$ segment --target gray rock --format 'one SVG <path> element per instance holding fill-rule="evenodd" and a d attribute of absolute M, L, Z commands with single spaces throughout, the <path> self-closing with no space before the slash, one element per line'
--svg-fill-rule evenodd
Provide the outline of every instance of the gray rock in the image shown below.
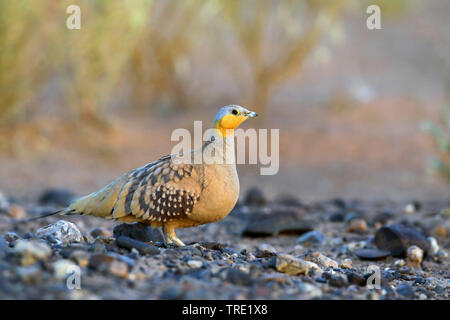
<path fill-rule="evenodd" d="M 52 252 L 51 248 L 44 242 L 36 240 L 29 240 L 31 241 L 23 240 L 18 240 L 12 250 L 12 253 L 20 258 L 21 263 L 24 267 L 35 263 L 38 261 L 45 260 L 49 258 Z"/>
<path fill-rule="evenodd" d="M 433 237 L 428 237 L 427 240 L 429 241 L 430 245 L 429 255 L 431 256 L 435 256 L 438 252 L 439 250 L 439 246 L 437 240 Z"/>
<path fill-rule="evenodd" d="M 381 250 L 377 249 L 365 248 L 361 248 L 359 249 L 354 250 L 354 254 L 360 258 L 360 259 L 367 260 L 376 260 L 383 259 L 392 254 L 388 251 Z"/>
<path fill-rule="evenodd" d="M 124 278 L 128 276 L 128 267 L 126 262 L 119 260 L 114 256 L 109 254 L 93 254 L 89 260 L 88 267 L 103 273 L 109 274 L 120 277 Z"/>
<path fill-rule="evenodd" d="M 81 242 L 83 239 L 82 233 L 75 224 L 64 220 L 59 221 L 39 229 L 36 232 L 36 237 L 43 239 L 53 244 L 64 245 L 68 245 L 73 242 Z"/>
<path fill-rule="evenodd" d="M 4 239 L 8 242 L 10 243 L 19 239 L 20 239 L 20 236 L 14 232 L 7 232 L 5 235 Z"/>
<path fill-rule="evenodd" d="M 26 283 L 27 284 L 35 284 L 41 282 L 43 279 L 43 273 L 39 265 L 35 264 L 34 265 L 19 267 L 16 269 L 16 273 L 22 282 Z"/>
<path fill-rule="evenodd" d="M 61 280 L 66 279 L 68 275 L 69 275 L 74 272 L 74 270 L 79 267 L 73 262 L 69 260 L 63 259 L 62 259 L 53 263 L 53 269 L 55 278 Z"/>
<path fill-rule="evenodd" d="M 322 233 L 318 231 L 311 231 L 309 232 L 308 232 L 299 237 L 296 242 L 300 244 L 308 243 L 315 244 L 321 244 L 325 243 L 326 239 L 326 236 Z"/>
<path fill-rule="evenodd" d="M 0 236 L 0 259 L 3 259 L 5 257 L 8 246 L 8 245 L 4 237 L 2 236 Z"/>
<path fill-rule="evenodd" d="M 137 240 L 144 242 L 152 242 L 154 243 L 159 242 L 163 242 L 164 240 L 162 236 L 160 231 L 156 229 L 153 229 L 149 226 L 144 224 L 138 223 L 133 224 L 121 224 L 115 227 L 114 227 L 113 231 L 114 237 L 118 238 L 120 236 L 125 236 Z"/>
<path fill-rule="evenodd" d="M 430 244 L 426 237 L 417 230 L 410 228 L 404 226 L 399 224 L 391 224 L 378 229 L 375 235 L 375 243 L 378 248 L 385 251 L 389 251 L 394 256 L 405 256 L 407 250 L 410 246 L 415 245 L 419 247 L 427 253 L 430 248 Z"/>

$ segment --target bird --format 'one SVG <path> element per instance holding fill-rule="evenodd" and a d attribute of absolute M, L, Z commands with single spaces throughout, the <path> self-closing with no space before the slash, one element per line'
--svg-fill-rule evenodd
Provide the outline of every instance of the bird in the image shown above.
<path fill-rule="evenodd" d="M 228 105 L 220 109 L 215 116 L 210 136 L 203 144 L 201 148 L 178 154 L 169 154 L 134 170 L 129 171 L 99 190 L 75 200 L 64 209 L 38 217 L 40 218 L 56 214 L 62 215 L 75 214 L 93 216 L 128 223 L 142 223 L 161 230 L 165 245 L 180 247 L 186 245 L 176 236 L 175 229 L 192 227 L 215 222 L 224 219 L 236 205 L 239 195 L 240 186 L 235 161 L 234 134 L 236 129 L 248 119 L 259 115 L 239 105 Z M 194 161 L 199 159 L 204 161 Z"/>

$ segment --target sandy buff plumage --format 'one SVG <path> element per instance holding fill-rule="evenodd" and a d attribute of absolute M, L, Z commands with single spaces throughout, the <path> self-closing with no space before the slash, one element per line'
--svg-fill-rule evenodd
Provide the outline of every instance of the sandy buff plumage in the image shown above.
<path fill-rule="evenodd" d="M 205 154 L 212 154 L 215 160 L 223 160 L 225 156 L 230 156 L 234 159 L 234 130 L 248 118 L 258 115 L 240 106 L 232 105 L 220 109 L 215 119 L 214 126 L 215 130 L 208 141 L 198 150 L 191 151 L 188 157 L 179 155 L 171 155 L 165 156 L 142 167 L 128 172 L 100 190 L 76 200 L 59 214 L 74 213 L 105 218 L 128 223 L 139 222 L 155 227 L 162 227 L 163 232 L 166 243 L 181 246 L 185 245 L 176 236 L 174 230 L 178 228 L 192 227 L 221 220 L 232 210 L 237 201 L 239 193 L 239 182 L 235 164 L 216 161 L 210 164 L 203 163 L 195 164 L 193 158 L 200 153 Z"/>

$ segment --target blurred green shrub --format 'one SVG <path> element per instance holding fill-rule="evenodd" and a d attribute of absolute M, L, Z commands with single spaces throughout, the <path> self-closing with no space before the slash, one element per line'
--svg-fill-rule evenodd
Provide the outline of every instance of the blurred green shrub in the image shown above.
<path fill-rule="evenodd" d="M 437 147 L 437 155 L 429 160 L 429 165 L 432 172 L 438 174 L 444 178 L 450 184 L 450 104 L 446 104 L 441 111 L 441 116 L 439 122 L 435 123 L 428 121 L 421 124 L 422 129 L 429 133 L 433 138 Z"/>

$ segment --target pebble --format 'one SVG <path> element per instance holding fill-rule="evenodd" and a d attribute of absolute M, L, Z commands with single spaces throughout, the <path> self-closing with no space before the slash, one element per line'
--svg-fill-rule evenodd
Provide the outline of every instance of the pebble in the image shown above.
<path fill-rule="evenodd" d="M 27 213 L 25 209 L 21 206 L 15 204 L 11 204 L 8 211 L 8 216 L 14 219 L 24 219 L 27 217 Z"/>
<path fill-rule="evenodd" d="M 136 249 L 140 254 L 145 255 L 153 255 L 158 254 L 160 253 L 160 249 L 154 245 L 125 236 L 120 236 L 116 238 L 116 242 L 119 247 L 125 248 L 129 250 Z"/>
<path fill-rule="evenodd" d="M 410 285 L 406 284 L 402 284 L 396 288 L 396 293 L 404 297 L 405 298 L 414 298 L 415 294 L 413 289 Z"/>
<path fill-rule="evenodd" d="M 90 235 L 94 238 L 101 237 L 99 236 L 108 237 L 112 237 L 112 235 L 113 235 L 111 231 L 104 228 L 95 228 L 90 231 Z"/>
<path fill-rule="evenodd" d="M 406 265 L 406 261 L 403 259 L 398 259 L 400 260 L 396 260 L 394 263 L 394 265 L 398 267 L 402 267 Z"/>
<path fill-rule="evenodd" d="M 322 233 L 318 231 L 311 231 L 302 235 L 297 239 L 296 243 L 303 244 L 309 243 L 310 244 L 321 244 L 325 243 L 326 239 L 326 236 Z"/>
<path fill-rule="evenodd" d="M 345 259 L 340 263 L 339 267 L 343 269 L 352 269 L 353 265 L 352 267 L 352 260 L 350 259 Z"/>
<path fill-rule="evenodd" d="M 203 266 L 203 262 L 202 261 L 194 260 L 189 260 L 188 262 L 187 260 L 187 265 L 191 268 L 201 268 Z"/>
<path fill-rule="evenodd" d="M 415 245 L 419 247 L 426 252 L 429 250 L 430 244 L 426 237 L 416 229 L 409 228 L 399 224 L 391 224 L 378 229 L 375 235 L 375 243 L 378 248 L 385 251 L 389 251 L 393 256 L 405 256 L 407 250 L 410 246 Z"/>
<path fill-rule="evenodd" d="M 88 267 L 96 270 L 100 272 L 106 273 L 123 278 L 127 277 L 128 273 L 128 267 L 126 262 L 121 261 L 117 260 L 114 256 L 107 254 L 93 254 L 89 260 Z"/>
<path fill-rule="evenodd" d="M 316 271 L 320 269 L 317 264 L 297 258 L 291 255 L 285 254 L 281 254 L 276 257 L 275 266 L 277 271 L 291 275 L 306 274 L 312 270 Z"/>
<path fill-rule="evenodd" d="M 433 237 L 428 237 L 427 240 L 428 240 L 430 244 L 430 248 L 428 254 L 429 252 L 430 256 L 435 256 L 437 254 L 439 250 L 439 246 L 437 240 Z"/>
<path fill-rule="evenodd" d="M 53 269 L 55 278 L 59 279 L 60 280 L 66 279 L 68 275 L 72 274 L 78 267 L 76 264 L 69 260 L 65 259 L 61 259 L 53 263 Z"/>
<path fill-rule="evenodd" d="M 308 259 L 312 259 L 310 260 L 315 263 L 324 268 L 337 268 L 339 267 L 337 262 L 330 258 L 326 256 L 319 252 L 315 252 L 311 255 L 313 256 L 308 256 Z"/>
<path fill-rule="evenodd" d="M 362 248 L 354 250 L 354 254 L 357 255 L 360 259 L 367 260 L 376 260 L 383 259 L 390 255 L 390 253 L 391 252 L 382 250 L 369 248 Z"/>
<path fill-rule="evenodd" d="M 150 226 L 141 223 L 127 224 L 124 223 L 114 227 L 113 232 L 114 237 L 118 238 L 120 236 L 125 236 L 137 240 L 144 242 L 152 242 L 154 243 L 159 242 L 163 242 L 164 240 L 159 230 L 151 228 Z"/>
<path fill-rule="evenodd" d="M 361 215 L 359 213 L 355 212 L 350 212 L 345 215 L 344 222 L 349 223 L 354 220 L 356 219 L 360 219 L 361 217 Z"/>
<path fill-rule="evenodd" d="M 73 242 L 80 242 L 84 239 L 81 232 L 76 225 L 68 221 L 60 220 L 57 222 L 49 225 L 45 227 L 41 228 L 36 231 L 36 237 L 43 239 L 53 244 L 62 245 L 68 245 Z"/>
<path fill-rule="evenodd" d="M 10 243 L 15 241 L 19 239 L 20 239 L 20 237 L 17 233 L 13 232 L 7 232 L 4 237 L 5 240 Z"/>
<path fill-rule="evenodd" d="M 257 250 L 261 251 L 262 252 L 269 252 L 275 254 L 277 253 L 277 250 L 271 245 L 266 243 L 262 243 L 262 244 L 258 246 Z"/>
<path fill-rule="evenodd" d="M 351 232 L 364 232 L 368 229 L 366 221 L 363 219 L 354 219 L 352 220 L 351 220 L 348 227 L 348 231 Z"/>
<path fill-rule="evenodd" d="M 418 268 L 420 268 L 424 253 L 422 249 L 416 246 L 412 246 L 407 249 L 407 265 L 411 267 Z"/>
<path fill-rule="evenodd" d="M 264 194 L 260 188 L 256 187 L 252 187 L 250 188 L 249 188 L 246 195 L 244 199 L 244 203 L 245 205 L 254 206 L 264 206 L 267 202 L 267 200 Z"/>
<path fill-rule="evenodd" d="M 311 221 L 305 219 L 304 215 L 299 208 L 278 206 L 270 209 L 270 213 L 262 213 L 261 211 L 257 211 L 249 215 L 248 221 L 242 232 L 242 236 L 253 237 L 275 236 L 279 234 L 301 234 L 313 230 L 313 225 Z"/>
<path fill-rule="evenodd" d="M 35 263 L 39 261 L 48 259 L 52 253 L 51 248 L 44 242 L 36 240 L 29 240 L 31 241 L 23 240 L 18 240 L 12 250 L 12 253 L 20 257 L 20 261 L 23 266 L 27 266 Z"/>
<path fill-rule="evenodd" d="M 0 236 L 0 259 L 3 259 L 6 254 L 6 253 L 8 246 L 7 242 L 4 237 Z"/>
<path fill-rule="evenodd" d="M 317 298 L 322 297 L 323 294 L 320 288 L 309 283 L 301 282 L 300 282 L 298 286 L 300 293 L 305 294 L 311 298 Z"/>
<path fill-rule="evenodd" d="M 39 199 L 39 203 L 42 205 L 54 205 L 62 207 L 64 207 L 68 206 L 75 197 L 75 196 L 71 191 L 64 189 L 48 189 L 41 195 Z"/>
<path fill-rule="evenodd" d="M 16 268 L 16 272 L 22 282 L 29 284 L 35 284 L 41 282 L 43 278 L 43 273 L 39 265 L 35 264 L 33 265 L 18 267 Z"/>

